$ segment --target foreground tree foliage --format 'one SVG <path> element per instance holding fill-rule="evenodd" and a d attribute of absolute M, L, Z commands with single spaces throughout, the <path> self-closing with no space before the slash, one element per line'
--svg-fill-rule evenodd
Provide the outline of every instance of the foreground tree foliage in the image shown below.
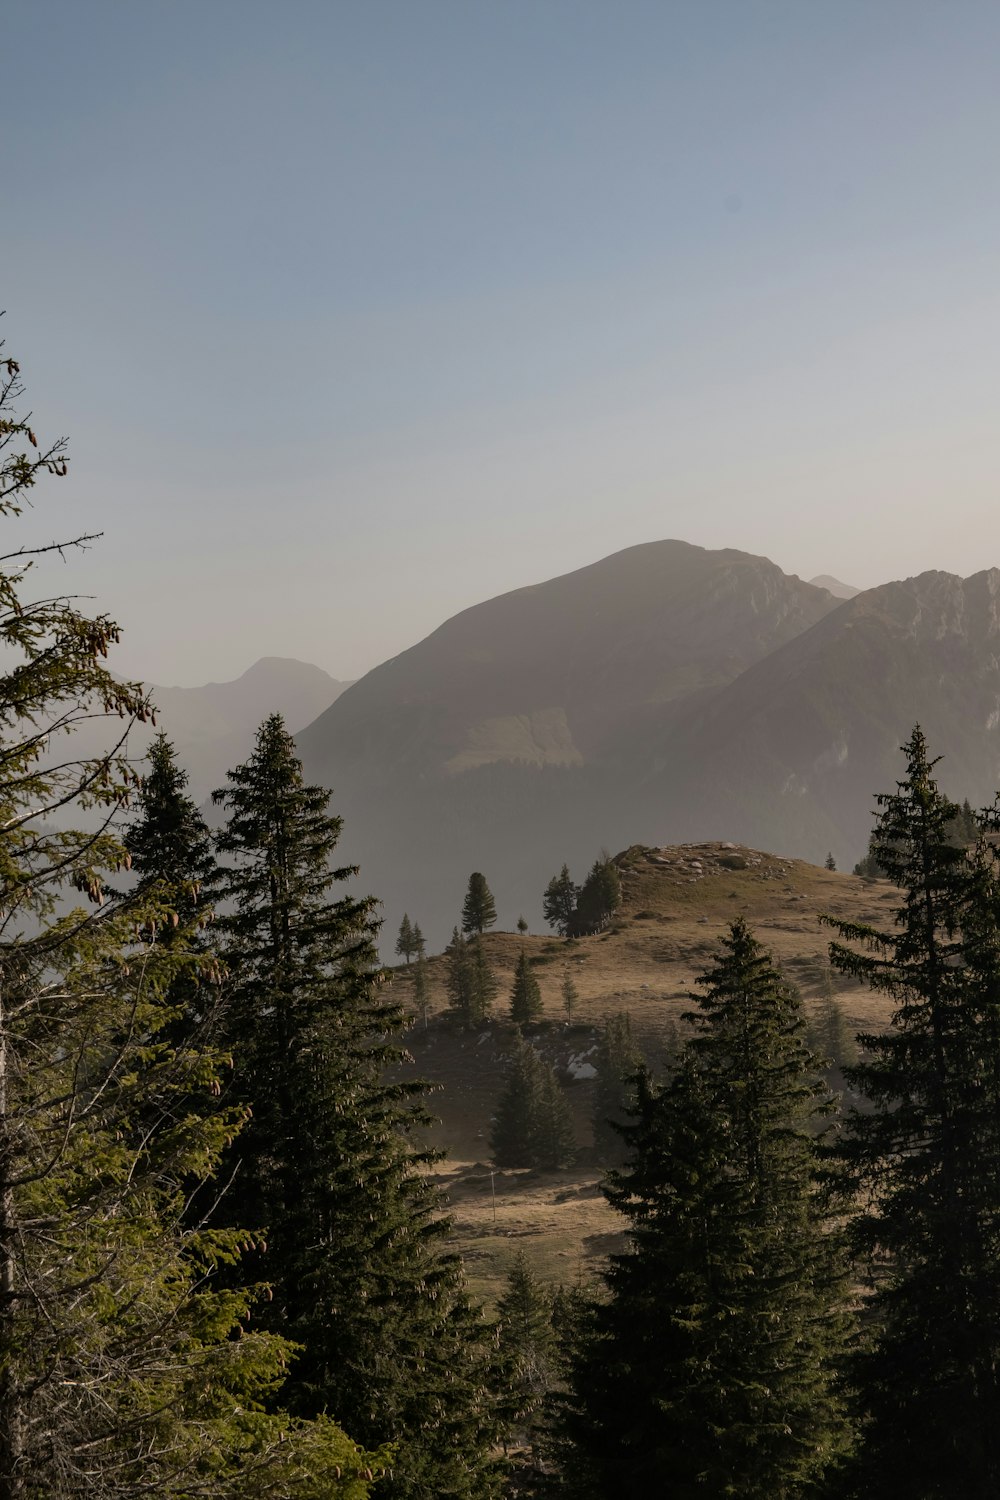
<path fill-rule="evenodd" d="M 0 1497 L 251 1496 L 366 1496 L 377 1457 L 365 1456 L 327 1419 L 305 1424 L 265 1410 L 285 1375 L 289 1344 L 247 1326 L 258 1292 L 215 1285 L 216 1268 L 238 1262 L 248 1231 L 192 1224 L 185 1211 L 193 1190 L 213 1176 L 225 1143 L 241 1127 L 241 1111 L 217 1104 L 228 1060 L 203 1037 L 176 1038 L 180 991 L 218 983 L 218 965 L 197 941 L 175 873 L 115 898 L 107 886 L 130 860 L 111 823 L 137 780 L 120 755 L 129 726 L 150 714 L 140 687 L 114 679 L 102 662 L 119 632 L 111 620 L 85 617 L 67 598 L 24 596 L 25 576 L 41 554 L 22 547 L 0 560 L 0 1157 Z M 20 391 L 16 361 L 0 360 L 0 517 L 15 519 L 41 475 L 67 473 L 62 443 L 40 449 L 34 432 L 15 410 Z M 89 761 L 74 755 L 73 730 L 85 718 L 106 713 L 117 726 L 108 755 Z M 90 905 L 71 909 L 72 892 L 84 893 Z M 70 831 L 83 814 L 88 831 Z"/>
<path fill-rule="evenodd" d="M 494 1430 L 486 1384 L 486 1353 L 481 1320 L 464 1292 L 460 1262 L 443 1245 L 448 1226 L 430 1182 L 420 1169 L 435 1158 L 412 1141 L 426 1121 L 421 1085 L 386 1081 L 403 1057 L 398 1037 L 408 1022 L 377 964 L 375 901 L 332 892 L 357 871 L 330 866 L 342 823 L 328 812 L 328 792 L 305 782 L 293 742 L 277 714 L 261 726 L 253 755 L 215 796 L 229 814 L 219 842 L 228 910 L 221 922 L 231 977 L 230 1040 L 238 1059 L 233 1098 L 253 1116 L 231 1150 L 236 1176 L 224 1206 L 235 1219 L 268 1231 L 258 1273 L 273 1285 L 273 1300 L 259 1310 L 262 1324 L 300 1346 L 284 1392 L 295 1413 L 310 1418 L 329 1410 L 363 1443 L 394 1445 L 392 1497 L 483 1496 L 491 1493 L 489 1442 Z"/>
<path fill-rule="evenodd" d="M 857 1473 L 857 1493 L 872 1497 L 909 1496 L 930 1500 L 958 1495 L 983 1500 L 1000 1492 L 1000 895 L 993 841 L 996 817 L 982 818 L 978 845 L 967 851 L 963 811 L 939 792 L 923 733 L 917 728 L 904 748 L 907 772 L 894 793 L 879 797 L 882 812 L 872 840 L 873 858 L 902 892 L 891 929 L 831 921 L 841 940 L 830 946 L 833 966 L 892 998 L 896 1006 L 892 1030 L 862 1037 L 864 1060 L 846 1074 L 867 1105 L 849 1116 L 840 1153 L 842 1185 L 848 1205 L 857 1209 L 851 1234 L 858 1264 L 871 1291 L 865 1312 L 869 1336 L 854 1370 L 866 1432 Z"/>
<path fill-rule="evenodd" d="M 828 1102 L 804 1043 L 799 1003 L 741 920 L 732 926 L 704 988 L 677 1074 L 662 1091 L 641 1080 L 627 1163 L 609 1179 L 608 1197 L 630 1221 L 631 1249 L 610 1259 L 605 1300 L 594 1301 L 575 1361 L 564 1433 L 574 1444 L 566 1460 L 572 1493 L 598 1497 L 660 1494 L 786 1500 L 817 1494 L 845 1444 L 845 1428 L 833 1386 L 842 1337 L 842 1278 L 834 1243 L 822 1225 L 813 1186 L 816 1171 L 815 1128 Z"/>

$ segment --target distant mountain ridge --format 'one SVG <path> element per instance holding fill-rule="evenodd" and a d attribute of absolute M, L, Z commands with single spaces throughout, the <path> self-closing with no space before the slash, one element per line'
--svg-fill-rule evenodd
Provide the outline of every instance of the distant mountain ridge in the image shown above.
<path fill-rule="evenodd" d="M 390 930 L 406 908 L 438 945 L 455 921 L 469 871 L 483 869 L 499 901 L 501 925 L 512 926 L 521 911 L 537 922 L 542 888 L 565 859 L 580 878 L 602 844 L 614 850 L 640 841 L 734 840 L 821 862 L 828 850 L 848 869 L 866 848 L 876 792 L 892 788 L 900 769 L 898 747 L 918 720 L 944 760 L 941 780 L 952 795 L 986 803 L 1000 783 L 1000 572 L 992 568 L 965 580 L 936 571 L 838 598 L 827 588 L 786 575 L 766 558 L 666 541 L 627 549 L 591 566 L 468 609 L 346 691 L 297 738 L 309 776 L 334 789 L 334 807 L 345 815 L 345 856 L 361 863 L 364 886 L 383 898 Z"/>
<path fill-rule="evenodd" d="M 814 586 L 825 589 L 839 599 L 847 599 L 852 598 L 862 591 L 852 585 L 844 583 L 830 575 L 824 574 L 815 577 L 808 581 Z"/>
<path fill-rule="evenodd" d="M 174 743 L 180 760 L 190 774 L 192 795 L 199 801 L 224 780 L 226 772 L 251 752 L 257 727 L 272 712 L 282 713 L 292 733 L 304 727 L 351 685 L 333 678 L 319 667 L 290 658 L 266 657 L 259 659 L 237 679 L 187 688 L 148 685 L 157 710 L 158 725 Z"/>
<path fill-rule="evenodd" d="M 650 834 L 650 818 L 633 817 L 633 790 L 656 776 L 675 728 L 750 668 L 839 608 L 832 594 L 785 574 L 770 560 L 730 549 L 710 551 L 677 540 L 633 547 L 562 577 L 493 599 L 456 616 L 409 650 L 376 668 L 348 690 L 297 738 L 310 777 L 334 788 L 334 806 L 345 815 L 345 856 L 361 862 L 364 884 L 385 900 L 390 925 L 405 907 L 438 937 L 452 925 L 469 870 L 485 869 L 499 897 L 518 907 L 502 919 L 511 923 L 563 859 L 588 864 L 603 842 L 614 848 Z"/>

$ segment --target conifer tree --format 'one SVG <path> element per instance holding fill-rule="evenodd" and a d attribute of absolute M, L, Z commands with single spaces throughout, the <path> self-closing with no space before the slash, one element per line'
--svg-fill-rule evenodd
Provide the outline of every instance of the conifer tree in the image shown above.
<path fill-rule="evenodd" d="M 518 1027 L 530 1024 L 541 1016 L 543 1008 L 540 988 L 529 963 L 526 951 L 522 949 L 516 962 L 509 1009 L 510 1018 Z"/>
<path fill-rule="evenodd" d="M 659 1092 L 642 1076 L 627 1164 L 609 1180 L 608 1197 L 629 1219 L 630 1252 L 613 1256 L 606 1275 L 607 1299 L 593 1303 L 573 1371 L 574 1392 L 563 1427 L 577 1445 L 572 1465 L 579 1492 L 596 1495 L 726 1495 L 744 1500 L 791 1500 L 814 1493 L 839 1456 L 845 1436 L 833 1382 L 843 1332 L 839 1304 L 842 1282 L 832 1239 L 823 1232 L 813 1188 L 816 1167 L 814 1125 L 827 1100 L 805 1046 L 799 1003 L 741 920 L 731 927 L 717 962 L 705 977 L 691 1036 L 676 1076 Z"/>
<path fill-rule="evenodd" d="M 417 950 L 415 936 L 408 914 L 404 913 L 400 926 L 395 946 L 396 954 L 403 957 L 408 966 L 410 959 Z"/>
<path fill-rule="evenodd" d="M 470 976 L 470 1001 L 467 1016 L 467 1023 L 473 1026 L 481 1026 L 488 1017 L 499 989 L 497 978 L 489 963 L 481 938 L 476 934 L 469 940 Z"/>
<path fill-rule="evenodd" d="M 413 1143 L 413 1131 L 426 1121 L 418 1085 L 387 1082 L 386 1072 L 401 1060 L 399 1034 L 407 1022 L 376 964 L 374 901 L 332 891 L 357 872 L 330 866 L 342 821 L 328 812 L 328 792 L 305 782 L 295 748 L 279 715 L 262 724 L 251 760 L 230 772 L 228 786 L 215 795 L 230 814 L 218 848 L 231 862 L 224 872 L 230 911 L 220 923 L 229 939 L 224 954 L 234 977 L 232 1042 L 238 1057 L 236 1096 L 254 1112 L 232 1155 L 237 1175 L 228 1199 L 237 1215 L 268 1230 L 268 1248 L 259 1268 L 275 1288 L 264 1321 L 302 1347 L 287 1382 L 288 1401 L 304 1417 L 329 1410 L 362 1442 L 397 1446 L 392 1494 L 411 1500 L 431 1494 L 477 1497 L 490 1492 L 488 1444 L 491 1429 L 480 1322 L 463 1289 L 460 1264 L 442 1243 L 447 1230 L 433 1187 L 419 1168 L 433 1156 Z"/>
<path fill-rule="evenodd" d="M 621 904 L 621 883 L 618 869 L 609 855 L 602 855 L 596 860 L 580 890 L 568 928 L 569 934 L 577 936 L 601 932 L 607 925 L 611 917 Z"/>
<path fill-rule="evenodd" d="M 960 810 L 938 789 L 923 733 L 917 727 L 904 747 L 906 771 L 895 792 L 879 797 L 882 812 L 871 843 L 874 856 L 901 892 L 892 927 L 879 928 L 829 919 L 841 939 L 831 945 L 831 963 L 895 1001 L 892 1030 L 859 1038 L 866 1056 L 847 1076 L 867 1104 L 849 1115 L 840 1152 L 843 1188 L 849 1203 L 862 1205 L 851 1226 L 855 1254 L 872 1288 L 865 1314 L 871 1337 L 854 1370 L 867 1420 L 858 1470 L 858 1492 L 878 1499 L 904 1493 L 928 1499 L 959 1494 L 982 1500 L 1000 1490 L 1000 1022 L 998 1018 L 1000 912 L 995 853 L 986 838 L 970 856 L 956 830 Z"/>
<path fill-rule="evenodd" d="M 576 906 L 579 889 L 572 880 L 568 866 L 564 863 L 559 874 L 550 880 L 543 897 L 543 913 L 548 924 L 562 936 L 566 936 L 569 932 Z"/>
<path fill-rule="evenodd" d="M 623 1144 L 621 1128 L 636 1102 L 636 1079 L 643 1065 L 642 1054 L 632 1034 L 630 1017 L 625 1011 L 606 1018 L 598 1044 L 596 1063 L 597 1078 L 594 1096 L 593 1115 L 594 1142 L 599 1160 L 606 1163 L 621 1157 Z"/>
<path fill-rule="evenodd" d="M 473 872 L 470 877 L 462 912 L 462 930 L 466 935 L 481 934 L 496 923 L 497 915 L 494 899 L 484 876 L 481 872 Z"/>
<path fill-rule="evenodd" d="M 225 1140 L 240 1128 L 239 1111 L 217 1103 L 226 1060 L 204 1043 L 174 1044 L 175 996 L 187 979 L 210 986 L 218 968 L 197 939 L 191 912 L 199 865 L 186 870 L 175 846 L 163 849 L 161 880 L 139 871 L 138 889 L 116 896 L 109 883 L 130 859 L 112 821 L 136 783 L 122 755 L 129 727 L 151 716 L 141 688 L 114 678 L 103 663 L 118 628 L 104 617 L 88 618 L 66 597 L 24 598 L 25 571 L 51 546 L 13 548 L 0 567 L 0 920 L 0 1495 L 3 1500 L 159 1496 L 360 1497 L 369 1493 L 362 1471 L 371 1462 L 328 1420 L 305 1425 L 261 1408 L 285 1374 L 288 1344 L 247 1327 L 254 1292 L 223 1290 L 214 1281 L 215 1268 L 238 1259 L 249 1232 L 189 1226 L 184 1211 L 191 1192 L 216 1166 Z M 67 473 L 63 443 L 40 447 L 30 423 L 18 417 L 19 366 L 0 359 L 0 518 L 17 518 L 40 477 Z M 81 756 L 71 735 L 84 720 L 106 714 L 115 726 L 106 754 Z M 92 826 L 73 830 L 82 813 Z M 91 904 L 73 908 L 74 892 Z"/>
<path fill-rule="evenodd" d="M 446 985 L 451 1013 L 465 1026 L 471 1028 L 479 1026 L 486 1020 L 498 990 L 498 983 L 489 963 L 479 934 L 467 939 L 455 928 L 446 951 Z"/>
<path fill-rule="evenodd" d="M 449 1001 L 449 1010 L 465 1024 L 468 1024 L 473 1005 L 473 982 L 470 946 L 456 926 L 453 930 L 451 939 L 445 950 L 445 986 Z"/>
<path fill-rule="evenodd" d="M 556 1336 L 552 1321 L 553 1299 L 551 1292 L 535 1275 L 524 1252 L 519 1249 L 514 1255 L 498 1305 L 498 1372 L 503 1417 L 510 1433 L 532 1441 L 544 1401 L 554 1384 L 556 1376 Z"/>
<path fill-rule="evenodd" d="M 829 851 L 824 862 L 825 869 L 830 872 L 835 872 L 837 868 L 837 864 L 832 852 Z"/>
<path fill-rule="evenodd" d="M 426 952 L 426 941 L 419 924 L 414 924 L 412 929 L 413 943 L 413 951 L 419 957 L 423 957 Z"/>
<path fill-rule="evenodd" d="M 575 1006 L 579 997 L 577 988 L 568 967 L 564 972 L 561 988 L 561 993 L 567 1025 L 572 1026 Z"/>
<path fill-rule="evenodd" d="M 414 1013 L 425 1029 L 428 1023 L 428 1013 L 429 997 L 427 973 L 427 961 L 421 952 L 417 957 L 413 972 L 412 990 Z"/>
<path fill-rule="evenodd" d="M 530 1045 L 519 1038 L 513 1056 L 507 1082 L 499 1100 L 491 1134 L 491 1147 L 496 1164 L 500 1167 L 557 1169 L 570 1165 L 575 1155 L 575 1143 L 571 1113 L 553 1070 Z"/>

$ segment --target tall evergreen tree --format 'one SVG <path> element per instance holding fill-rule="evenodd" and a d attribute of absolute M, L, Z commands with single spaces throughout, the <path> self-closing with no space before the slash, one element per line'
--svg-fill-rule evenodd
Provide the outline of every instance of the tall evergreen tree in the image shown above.
<path fill-rule="evenodd" d="M 554 1071 L 529 1044 L 519 1038 L 512 1059 L 507 1081 L 498 1103 L 491 1133 L 491 1147 L 496 1164 L 500 1167 L 557 1169 L 570 1165 L 575 1155 L 575 1141 L 571 1114 Z"/>
<path fill-rule="evenodd" d="M 481 934 L 496 923 L 497 915 L 494 898 L 482 872 L 473 872 L 470 876 L 462 913 L 462 930 L 466 935 Z"/>
<path fill-rule="evenodd" d="M 412 929 L 413 945 L 413 950 L 417 957 L 423 957 L 426 952 L 426 940 L 418 923 L 414 924 Z"/>
<path fill-rule="evenodd" d="M 163 853 L 164 880 L 139 872 L 138 889 L 116 897 L 108 884 L 130 859 L 111 822 L 136 782 L 121 754 L 129 727 L 151 715 L 140 687 L 117 680 L 103 664 L 118 628 L 104 617 L 88 618 L 67 598 L 25 599 L 22 585 L 34 551 L 13 547 L 0 566 L 0 1235 L 0 1497 L 4 1500 L 107 1500 L 141 1496 L 365 1496 L 367 1459 L 327 1420 L 305 1425 L 260 1409 L 284 1375 L 287 1343 L 245 1327 L 255 1293 L 218 1288 L 213 1273 L 221 1263 L 238 1261 L 248 1230 L 210 1231 L 188 1224 L 184 1209 L 193 1188 L 215 1168 L 224 1143 L 240 1126 L 239 1111 L 213 1104 L 225 1074 L 225 1058 L 203 1044 L 176 1047 L 169 1034 L 184 977 L 211 984 L 215 965 L 196 940 L 190 904 L 197 876 L 173 847 Z M 40 447 L 29 422 L 18 418 L 19 366 L 0 358 L 0 517 L 16 519 L 39 478 L 67 472 L 63 445 Z M 115 727 L 106 753 L 90 759 L 71 738 L 79 724 L 104 714 Z M 73 908 L 74 891 L 91 904 Z"/>
<path fill-rule="evenodd" d="M 606 1018 L 598 1044 L 596 1063 L 597 1080 L 594 1093 L 593 1116 L 594 1143 L 600 1161 L 607 1163 L 621 1158 L 623 1152 L 623 1138 L 621 1128 L 635 1105 L 637 1078 L 643 1066 L 643 1055 L 634 1038 L 628 1013 L 620 1012 Z"/>
<path fill-rule="evenodd" d="M 621 903 L 621 883 L 618 869 L 609 855 L 602 855 L 596 860 L 579 892 L 575 908 L 569 923 L 568 930 L 571 935 L 578 936 L 596 933 L 604 929 Z"/>
<path fill-rule="evenodd" d="M 268 1248 L 259 1268 L 275 1288 L 264 1321 L 302 1346 L 287 1386 L 289 1402 L 304 1416 L 330 1409 L 362 1441 L 397 1445 L 392 1496 L 479 1496 L 490 1491 L 488 1445 L 490 1430 L 480 1323 L 463 1290 L 460 1263 L 443 1245 L 447 1231 L 433 1187 L 419 1168 L 433 1157 L 413 1143 L 413 1131 L 426 1121 L 418 1086 L 386 1082 L 386 1070 L 399 1064 L 405 1016 L 385 984 L 376 960 L 374 901 L 332 893 L 356 871 L 330 866 L 342 821 L 328 813 L 328 792 L 305 782 L 293 742 L 277 714 L 262 724 L 251 760 L 230 773 L 228 786 L 215 796 L 230 814 L 218 848 L 232 861 L 225 870 L 227 960 L 235 979 L 232 1044 L 238 1056 L 237 1098 L 252 1109 L 252 1120 L 234 1148 L 233 1211 L 268 1230 Z"/>
<path fill-rule="evenodd" d="M 413 972 L 412 993 L 414 1013 L 425 1029 L 428 1023 L 429 991 L 426 959 L 422 953 L 417 956 Z"/>
<path fill-rule="evenodd" d="M 397 955 L 402 956 L 408 965 L 413 954 L 417 951 L 415 935 L 408 914 L 404 913 L 399 930 L 395 945 L 395 951 Z"/>
<path fill-rule="evenodd" d="M 514 1255 L 498 1305 L 498 1370 L 503 1416 L 510 1436 L 531 1442 L 535 1435 L 543 1404 L 556 1379 L 556 1336 L 552 1321 L 553 1294 L 535 1275 L 524 1252 L 519 1249 Z"/>
<path fill-rule="evenodd" d="M 575 1007 L 579 996 L 577 987 L 568 968 L 564 972 L 561 988 L 561 993 L 567 1025 L 572 1025 Z"/>
<path fill-rule="evenodd" d="M 827 1100 L 802 1039 L 800 1005 L 741 920 L 729 930 L 690 1022 L 695 1028 L 676 1076 L 660 1092 L 641 1079 L 628 1163 L 609 1181 L 608 1197 L 630 1220 L 628 1253 L 613 1256 L 605 1278 L 608 1298 L 594 1304 L 574 1369 L 574 1394 L 565 1425 L 575 1441 L 578 1490 L 595 1496 L 660 1494 L 729 1496 L 743 1500 L 796 1500 L 818 1492 L 845 1439 L 833 1385 L 842 1331 L 839 1303 L 842 1282 L 832 1239 L 823 1232 L 813 1186 L 816 1167 L 814 1131 Z"/>
<path fill-rule="evenodd" d="M 446 951 L 446 985 L 451 1013 L 466 1027 L 479 1027 L 486 1020 L 498 990 L 498 983 L 489 963 L 479 934 L 467 939 L 455 928 Z"/>
<path fill-rule="evenodd" d="M 840 1150 L 842 1185 L 850 1203 L 862 1205 L 852 1227 L 854 1250 L 872 1288 L 865 1314 L 871 1336 L 855 1370 L 867 1422 L 857 1490 L 875 1498 L 901 1494 L 932 1500 L 958 1494 L 979 1500 L 1000 1492 L 1000 963 L 1000 906 L 994 850 L 986 839 L 970 858 L 955 828 L 960 810 L 939 791 L 923 734 L 917 727 L 905 746 L 906 772 L 895 793 L 880 796 L 882 811 L 872 842 L 873 855 L 902 894 L 890 929 L 830 920 L 841 939 L 830 946 L 833 966 L 890 997 L 896 1005 L 892 1030 L 860 1038 L 866 1056 L 847 1076 L 866 1104 L 849 1116 Z"/>
<path fill-rule="evenodd" d="M 550 880 L 543 897 L 543 913 L 548 924 L 562 936 L 566 936 L 569 932 L 576 907 L 579 889 L 572 880 L 568 866 L 564 863 L 559 874 Z"/>
<path fill-rule="evenodd" d="M 539 984 L 532 971 L 526 951 L 522 949 L 516 962 L 509 1009 L 510 1019 L 518 1026 L 528 1025 L 540 1017 L 543 1009 L 542 998 Z"/>

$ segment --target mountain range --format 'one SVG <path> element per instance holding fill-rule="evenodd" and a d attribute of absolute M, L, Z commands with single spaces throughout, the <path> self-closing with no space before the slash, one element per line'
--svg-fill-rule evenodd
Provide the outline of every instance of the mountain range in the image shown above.
<path fill-rule="evenodd" d="M 945 759 L 941 779 L 952 795 L 990 801 L 1000 780 L 1000 573 L 990 569 L 967 580 L 935 571 L 861 592 L 828 578 L 838 591 L 788 575 L 767 559 L 729 549 L 710 551 L 676 540 L 635 546 L 573 573 L 495 598 L 465 611 L 349 688 L 297 737 L 308 775 L 335 789 L 334 804 L 345 816 L 345 854 L 362 865 L 364 884 L 383 898 L 390 926 L 405 910 L 439 941 L 456 919 L 469 871 L 483 870 L 499 902 L 501 925 L 511 926 L 521 911 L 536 922 L 544 885 L 565 859 L 579 880 L 600 849 L 708 838 L 729 839 L 821 861 L 829 851 L 847 868 L 866 850 L 876 792 L 892 788 L 900 769 L 898 748 L 918 720 Z"/>
<path fill-rule="evenodd" d="M 432 635 L 348 685 L 305 663 L 265 657 L 235 682 L 151 691 L 200 799 L 251 751 L 256 724 L 269 712 L 281 711 L 297 739 L 309 778 L 333 789 L 333 808 L 345 818 L 342 855 L 361 866 L 361 882 L 383 900 L 390 933 L 405 909 L 438 947 L 457 918 L 469 872 L 483 870 L 499 903 L 501 926 L 512 927 L 519 913 L 537 924 L 543 887 L 565 860 L 579 880 L 600 849 L 712 839 L 743 843 L 821 862 L 829 851 L 848 869 L 866 849 L 877 792 L 893 788 L 901 766 L 898 748 L 918 720 L 943 760 L 941 782 L 954 797 L 990 802 L 1000 782 L 1000 572 L 990 568 L 966 580 L 936 570 L 860 592 L 827 576 L 804 583 L 761 556 L 664 540 L 633 547 L 566 575 L 486 601 L 446 621 Z"/>

